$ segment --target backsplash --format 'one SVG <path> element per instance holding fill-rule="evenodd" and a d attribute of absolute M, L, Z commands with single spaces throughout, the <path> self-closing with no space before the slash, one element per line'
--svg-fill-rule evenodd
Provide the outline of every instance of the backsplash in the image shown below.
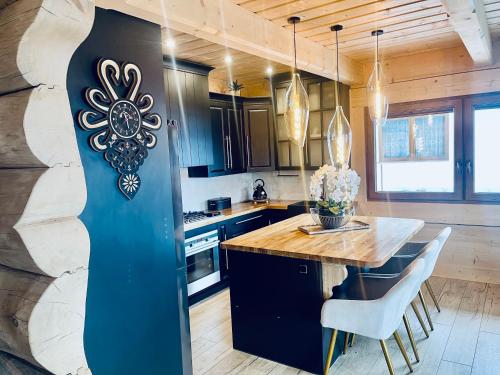
<path fill-rule="evenodd" d="M 231 197 L 233 203 L 245 201 L 251 199 L 252 195 L 252 174 L 248 173 L 206 178 L 189 178 L 187 168 L 181 168 L 181 181 L 183 205 L 183 211 L 198 211 L 207 209 L 207 200 L 213 198 L 224 196 L 225 197 Z"/>
<path fill-rule="evenodd" d="M 297 175 L 278 175 L 278 172 L 266 172 L 244 173 L 226 176 L 203 178 L 189 178 L 187 168 L 181 168 L 181 177 L 183 208 L 184 211 L 197 211 L 206 209 L 208 199 L 224 196 L 230 196 L 233 203 L 251 200 L 253 192 L 253 182 L 258 178 L 262 178 L 265 182 L 265 189 L 271 199 L 307 200 L 309 197 L 309 183 L 312 172 L 308 171 L 301 172 L 297 171 L 288 173 Z"/>

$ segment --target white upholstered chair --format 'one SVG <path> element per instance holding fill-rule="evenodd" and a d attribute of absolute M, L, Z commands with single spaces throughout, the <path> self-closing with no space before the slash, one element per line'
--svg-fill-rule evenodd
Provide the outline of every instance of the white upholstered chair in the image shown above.
<path fill-rule="evenodd" d="M 343 288 L 334 288 L 332 298 L 326 301 L 323 306 L 321 316 L 321 323 L 323 327 L 333 329 L 331 340 L 325 365 L 324 373 L 328 374 L 334 350 L 338 330 L 356 334 L 379 340 L 391 375 L 395 373 L 385 341 L 389 336 L 394 336 L 408 366 L 412 370 L 411 364 L 397 331 L 399 325 L 407 307 L 416 296 L 420 288 L 426 267 L 424 259 L 417 259 L 402 272 L 398 275 L 388 275 L 384 278 L 374 277 L 369 274 L 358 275 L 356 279 Z M 437 241 L 433 241 L 426 247 L 435 252 L 438 245 Z"/>
<path fill-rule="evenodd" d="M 402 272 L 407 266 L 417 258 L 423 255 L 423 251 L 430 242 L 409 242 L 383 266 L 378 268 L 367 271 L 372 274 L 377 274 L 384 275 L 390 273 L 394 274 Z M 433 239 L 438 242 L 438 250 L 434 257 L 427 259 L 422 281 L 428 290 L 431 297 L 439 313 L 441 311 L 436 297 L 428 280 L 431 276 L 440 253 L 451 233 L 451 227 L 446 227 L 437 234 Z M 431 330 L 434 329 L 433 325 L 427 305 L 421 290 L 419 290 L 418 295 L 422 305 Z M 429 337 L 429 334 L 418 309 L 417 305 L 412 301 L 411 305 L 427 337 Z"/>

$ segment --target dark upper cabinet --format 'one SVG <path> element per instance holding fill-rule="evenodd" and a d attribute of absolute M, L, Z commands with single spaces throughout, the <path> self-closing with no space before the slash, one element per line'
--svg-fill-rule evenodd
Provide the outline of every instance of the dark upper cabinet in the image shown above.
<path fill-rule="evenodd" d="M 186 167 L 213 164 L 214 160 L 213 144 L 212 139 L 211 116 L 209 105 L 208 73 L 212 68 L 198 64 L 177 60 L 175 66 L 169 58 L 164 57 L 164 77 L 167 100 L 168 119 L 177 121 L 179 132 L 179 161 L 180 167 Z"/>
<path fill-rule="evenodd" d="M 275 170 L 274 139 L 274 120 L 272 102 L 267 98 L 257 98 L 255 99 L 249 99 L 244 102 L 244 119 L 246 136 L 245 140 L 247 160 L 247 170 L 252 171 Z"/>
<path fill-rule="evenodd" d="M 284 123 L 285 97 L 289 82 L 290 74 L 279 75 L 273 78 L 273 89 L 275 98 L 276 148 L 277 161 L 276 166 L 278 170 L 301 169 L 301 160 L 303 160 L 305 169 L 315 169 L 329 161 L 327 138 L 327 130 L 335 110 L 335 81 L 308 74 L 302 72 L 301 76 L 303 84 L 308 94 L 310 107 L 309 122 L 305 147 L 302 149 L 288 140 L 287 132 Z M 339 83 L 339 103 L 342 107 L 347 118 L 349 121 L 349 86 Z"/>
<path fill-rule="evenodd" d="M 245 132 L 243 122 L 243 109 L 242 98 L 219 94 L 210 93 L 210 99 L 209 110 L 211 122 L 211 135 L 213 158 L 213 162 L 207 165 L 191 167 L 187 169 L 190 177 L 205 177 L 218 176 L 239 173 L 246 171 Z"/>

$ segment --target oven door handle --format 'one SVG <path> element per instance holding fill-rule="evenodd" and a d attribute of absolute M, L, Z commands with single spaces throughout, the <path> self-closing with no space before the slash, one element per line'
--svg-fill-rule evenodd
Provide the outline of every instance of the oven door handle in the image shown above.
<path fill-rule="evenodd" d="M 195 249 L 186 250 L 186 256 L 190 256 L 204 251 L 210 249 L 217 247 L 220 242 L 219 240 L 211 242 L 210 242 L 202 246 L 194 248 Z"/>

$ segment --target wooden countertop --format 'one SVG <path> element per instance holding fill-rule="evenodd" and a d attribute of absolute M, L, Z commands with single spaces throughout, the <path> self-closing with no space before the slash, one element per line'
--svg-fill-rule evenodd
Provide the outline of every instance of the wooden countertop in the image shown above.
<path fill-rule="evenodd" d="M 184 224 L 184 230 L 187 231 L 230 219 L 251 213 L 261 211 L 267 209 L 274 209 L 287 210 L 289 204 L 298 202 L 295 200 L 270 200 L 270 203 L 263 203 L 255 204 L 251 201 L 232 204 L 232 208 L 221 210 L 222 215 L 216 216 L 203 221 L 186 224 Z"/>
<path fill-rule="evenodd" d="M 221 243 L 221 247 L 226 249 L 297 258 L 315 260 L 323 262 L 366 267 L 380 267 L 424 226 L 424 222 L 420 220 L 399 218 L 357 216 L 356 219 L 370 224 L 371 228 L 364 230 L 308 235 L 298 230 L 298 226 L 313 224 L 312 217 L 308 214 L 302 214 Z"/>

